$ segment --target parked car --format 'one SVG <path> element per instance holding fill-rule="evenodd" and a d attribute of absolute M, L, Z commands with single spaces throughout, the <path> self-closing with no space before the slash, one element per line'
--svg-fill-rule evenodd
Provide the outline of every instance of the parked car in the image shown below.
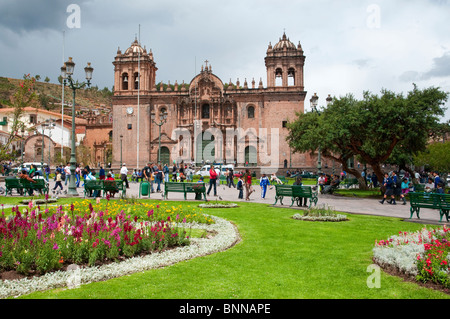
<path fill-rule="evenodd" d="M 23 170 L 24 169 L 28 172 L 30 169 L 32 164 L 33 165 L 34 165 L 36 169 L 37 172 L 40 172 L 42 168 L 41 163 L 39 162 L 26 162 L 28 163 L 23 163 L 23 165 L 20 165 L 16 168 L 14 168 L 13 173 L 16 174 Z M 47 163 L 43 163 L 43 167 L 47 166 Z"/>

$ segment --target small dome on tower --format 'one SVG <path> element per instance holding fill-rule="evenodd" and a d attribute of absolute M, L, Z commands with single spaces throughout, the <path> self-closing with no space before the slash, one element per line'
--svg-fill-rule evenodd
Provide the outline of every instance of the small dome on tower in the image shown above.
<path fill-rule="evenodd" d="M 274 51 L 279 50 L 283 50 L 284 46 L 285 47 L 288 49 L 296 49 L 296 45 L 294 44 L 287 38 L 285 33 L 283 33 L 283 36 L 279 41 L 273 48 Z"/>
<path fill-rule="evenodd" d="M 130 55 L 135 53 L 139 53 L 144 54 L 147 53 L 144 51 L 147 51 L 143 49 L 136 38 L 134 42 L 131 45 L 125 52 L 124 54 L 126 55 Z"/>

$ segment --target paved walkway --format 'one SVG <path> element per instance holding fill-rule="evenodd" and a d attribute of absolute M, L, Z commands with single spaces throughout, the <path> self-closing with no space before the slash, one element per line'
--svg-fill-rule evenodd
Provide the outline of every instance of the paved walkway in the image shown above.
<path fill-rule="evenodd" d="M 417 222 L 425 224 L 450 225 L 450 223 L 446 222 L 444 217 L 442 223 L 438 222 L 440 218 L 438 210 L 424 209 L 420 209 L 420 220 L 415 216 L 410 220 L 410 204 L 402 205 L 402 201 L 397 201 L 397 205 L 391 205 L 385 202 L 383 205 L 379 203 L 379 199 L 364 199 L 353 197 L 346 197 L 331 195 L 319 195 L 318 205 L 326 205 L 332 207 L 337 211 L 360 214 L 401 218 L 408 222 Z M 217 186 L 218 197 L 213 196 L 213 189 L 207 199 L 213 201 L 231 201 L 235 202 L 246 201 L 238 199 L 238 192 L 234 187 L 229 188 L 224 185 Z M 254 185 L 255 192 L 250 195 L 250 202 L 257 203 L 264 203 L 272 205 L 275 201 L 275 188 L 268 189 L 265 200 L 261 198 L 261 194 L 260 187 Z M 130 182 L 127 191 L 127 197 L 139 197 L 139 183 Z M 168 200 L 174 200 L 183 201 L 185 196 L 181 193 L 169 193 Z M 157 200 L 163 200 L 163 193 L 151 193 L 150 198 Z M 288 208 L 291 202 L 291 199 L 284 199 L 284 207 L 277 203 L 277 207 L 283 207 Z M 194 194 L 187 194 L 188 201 L 194 201 Z M 83 197 L 83 187 L 77 188 L 80 197 Z M 54 187 L 55 182 L 50 180 L 50 190 Z M 295 203 L 292 209 L 305 209 L 297 207 Z M 65 197 L 64 193 L 59 195 L 59 197 Z M 65 190 L 68 186 L 63 185 Z M 51 190 L 49 195 L 52 196 Z"/>

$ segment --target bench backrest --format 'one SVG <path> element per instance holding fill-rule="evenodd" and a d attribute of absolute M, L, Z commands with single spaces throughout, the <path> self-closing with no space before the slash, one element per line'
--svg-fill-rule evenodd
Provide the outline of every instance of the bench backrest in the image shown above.
<path fill-rule="evenodd" d="M 450 209 L 450 194 L 439 194 L 440 196 L 440 202 L 441 208 L 446 209 Z"/>
<path fill-rule="evenodd" d="M 440 194 L 431 193 L 415 192 L 412 192 L 408 193 L 410 200 L 411 207 L 412 206 L 419 206 L 434 207 L 438 208 L 439 207 L 439 203 L 441 200 L 439 195 L 442 195 Z"/>
<path fill-rule="evenodd" d="M 276 196 L 292 196 L 293 192 L 293 185 L 275 185 L 276 191 Z"/>
<path fill-rule="evenodd" d="M 311 197 L 312 195 L 312 188 L 307 186 L 302 186 L 294 185 L 293 188 L 293 196 L 296 197 Z"/>
<path fill-rule="evenodd" d="M 20 179 L 16 178 L 6 178 L 5 181 L 5 186 L 9 188 L 22 187 L 22 184 L 20 183 Z"/>
<path fill-rule="evenodd" d="M 188 192 L 206 192 L 206 188 L 205 183 L 184 183 L 185 185 L 185 191 Z"/>
<path fill-rule="evenodd" d="M 188 183 L 180 182 L 181 183 L 173 182 L 166 182 L 164 186 L 166 192 L 169 191 L 184 191 L 185 189 L 185 185 Z"/>
<path fill-rule="evenodd" d="M 124 184 L 122 180 L 103 180 L 103 187 L 105 191 L 112 190 L 123 190 L 123 186 Z"/>
<path fill-rule="evenodd" d="M 103 185 L 102 180 L 86 180 L 85 183 L 84 187 L 87 189 L 101 189 Z"/>

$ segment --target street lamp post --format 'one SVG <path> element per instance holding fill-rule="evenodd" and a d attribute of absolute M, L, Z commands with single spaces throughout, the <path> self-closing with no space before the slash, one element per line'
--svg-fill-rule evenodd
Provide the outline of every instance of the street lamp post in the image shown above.
<path fill-rule="evenodd" d="M 22 125 L 21 130 L 22 139 L 21 148 L 21 162 L 23 168 L 24 158 L 23 160 L 24 154 L 24 128 Z"/>
<path fill-rule="evenodd" d="M 121 169 L 123 164 L 122 159 L 122 147 L 123 135 L 120 135 L 120 167 Z"/>
<path fill-rule="evenodd" d="M 159 123 L 155 121 L 154 117 L 155 117 L 153 113 L 152 116 L 152 122 L 159 127 L 159 139 L 158 158 L 158 164 L 160 164 L 161 140 L 161 128 L 164 123 L 166 123 L 167 119 L 167 112 L 163 109 L 160 114 L 160 121 Z"/>
<path fill-rule="evenodd" d="M 70 56 L 69 59 L 64 65 L 61 69 L 61 74 L 63 81 L 64 85 L 66 85 L 66 78 L 68 81 L 68 86 L 72 89 L 73 93 L 72 114 L 72 133 L 71 148 L 70 165 L 71 177 L 75 176 L 76 167 L 76 163 L 75 126 L 75 100 L 76 90 L 84 88 L 85 86 L 90 87 L 90 81 L 92 78 L 93 69 L 88 61 L 86 68 L 84 68 L 87 82 L 78 83 L 80 82 L 76 81 L 75 83 L 72 77 L 74 70 L 75 64 Z M 70 178 L 69 182 L 68 195 L 71 196 L 79 196 L 78 191 L 77 193 L 75 178 Z"/>
<path fill-rule="evenodd" d="M 315 92 L 311 99 L 310 98 L 311 107 L 319 116 L 320 114 L 318 110 L 317 111 L 318 100 L 319 98 Z M 319 144 L 318 151 L 318 158 L 317 167 L 318 175 L 322 174 L 321 173 L 321 148 Z"/>
<path fill-rule="evenodd" d="M 315 92 L 314 95 L 310 98 L 311 107 L 320 117 L 320 113 L 317 108 L 319 98 Z M 321 148 L 319 144 L 318 151 L 318 165 L 317 163 L 318 174 L 319 176 L 322 172 L 321 157 Z M 326 98 L 327 107 L 332 101 L 331 95 L 327 95 L 329 96 Z"/>

